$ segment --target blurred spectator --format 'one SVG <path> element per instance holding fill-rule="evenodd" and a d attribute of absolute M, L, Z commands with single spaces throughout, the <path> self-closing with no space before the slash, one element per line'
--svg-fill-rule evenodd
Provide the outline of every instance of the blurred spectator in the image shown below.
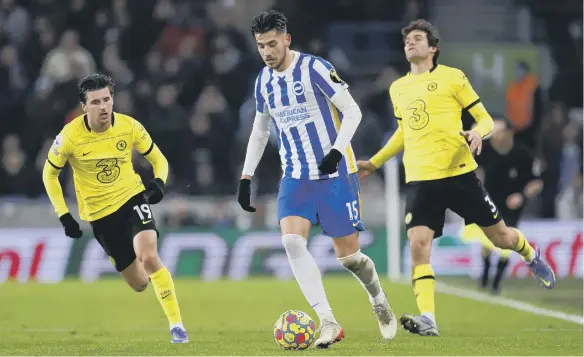
<path fill-rule="evenodd" d="M 42 193 L 44 188 L 40 177 L 40 173 L 36 171 L 34 166 L 26 165 L 26 156 L 20 145 L 20 139 L 15 135 L 9 135 L 4 139 L 2 149 L 2 165 L 0 169 L 0 195 L 23 195 L 29 197 L 35 197 Z"/>
<path fill-rule="evenodd" d="M 515 64 L 515 78 L 507 89 L 506 97 L 507 101 L 507 116 L 513 125 L 516 140 L 531 149 L 535 147 L 535 139 L 536 133 L 539 128 L 540 122 L 542 103 L 540 87 L 537 76 L 531 72 L 528 64 L 522 60 Z"/>
<path fill-rule="evenodd" d="M 88 51 L 79 44 L 79 34 L 74 30 L 67 30 L 61 36 L 59 45 L 48 53 L 44 61 L 41 71 L 41 75 L 48 77 L 58 83 L 62 83 L 75 78 L 80 78 L 95 72 L 96 68 L 94 59 Z"/>
<path fill-rule="evenodd" d="M 131 115 L 144 124 L 169 161 L 170 173 L 165 190 L 171 195 L 232 195 L 235 190 L 255 112 L 254 81 L 263 65 L 249 31 L 250 19 L 236 18 L 250 15 L 237 3 L 212 0 L 0 0 L 0 133 L 5 137 L 0 176 L 0 194 L 38 195 L 41 168 L 50 144 L 63 125 L 82 114 L 76 87 L 79 78 L 95 71 L 111 74 L 115 83 L 114 110 Z M 433 2 L 426 0 L 343 0 L 336 2 L 320 2 L 312 0 L 275 0 L 273 7 L 283 9 L 290 21 L 288 29 L 292 36 L 292 47 L 330 60 L 351 86 L 351 93 L 361 107 L 363 120 L 352 142 L 357 156 L 366 157 L 374 153 L 396 128 L 392 107 L 387 91 L 391 83 L 406 72 L 392 56 L 396 54 L 402 60 L 402 45 L 400 32 L 365 30 L 367 22 L 380 21 L 378 28 L 398 28 L 412 19 L 432 17 Z M 581 214 L 567 197 L 582 197 L 582 137 L 572 135 L 581 131 L 581 123 L 568 120 L 568 111 L 581 104 L 581 93 L 574 85 L 581 76 L 581 18 L 560 9 L 538 11 L 535 5 L 547 4 L 544 0 L 529 1 L 534 14 L 542 23 L 557 71 L 551 88 L 540 88 L 538 73 L 532 73 L 525 63 L 517 63 L 517 77 L 508 90 L 508 113 L 518 132 L 517 139 L 534 148 L 544 169 L 545 188 L 542 194 L 542 215 L 552 218 L 567 210 Z M 272 127 L 272 134 L 254 178 L 258 196 L 277 192 L 281 176 L 278 140 Z M 220 199 L 209 214 L 214 220 L 194 216 L 187 206 L 179 203 L 178 218 L 168 224 L 175 226 L 190 224 L 213 227 L 231 227 L 233 222 L 230 206 Z M 134 157 L 135 169 L 145 182 L 152 177 L 151 165 L 137 153 Z M 60 177 L 66 195 L 75 195 L 69 166 Z M 349 28 L 347 49 L 339 44 L 339 38 L 330 25 Z M 388 59 L 355 64 L 355 54 L 364 58 L 361 46 L 369 48 L 367 56 Z M 554 102 L 552 109 L 545 106 L 547 96 Z M 378 44 L 385 49 L 376 53 Z"/>
<path fill-rule="evenodd" d="M 20 48 L 25 44 L 28 39 L 30 32 L 30 17 L 28 11 L 22 6 L 18 4 L 17 0 L 2 0 L 0 3 L 0 15 L 1 31 L 5 33 L 8 38 L 8 42 Z"/>
<path fill-rule="evenodd" d="M 562 103 L 554 102 L 549 116 L 545 119 L 540 132 L 539 156 L 542 161 L 543 167 L 542 177 L 544 185 L 541 195 L 542 202 L 541 209 L 541 214 L 542 218 L 556 218 L 556 205 L 555 201 L 558 194 L 560 180 L 562 156 L 564 145 L 563 139 L 566 126 L 568 121 L 566 111 Z"/>

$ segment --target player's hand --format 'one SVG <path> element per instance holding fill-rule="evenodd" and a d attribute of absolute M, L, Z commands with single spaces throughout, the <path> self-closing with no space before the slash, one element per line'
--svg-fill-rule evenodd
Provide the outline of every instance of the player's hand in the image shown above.
<path fill-rule="evenodd" d="M 476 149 L 476 155 L 481 155 L 482 145 L 482 138 L 478 132 L 473 130 L 469 130 L 471 131 L 462 131 L 461 130 L 460 135 L 464 137 L 469 144 L 470 146 L 471 153 L 475 154 L 474 153 Z"/>
<path fill-rule="evenodd" d="M 250 205 L 251 195 L 251 179 L 244 178 L 240 180 L 238 192 L 238 201 L 243 210 L 250 212 L 256 212 L 256 208 Z"/>
<path fill-rule="evenodd" d="M 527 197 L 528 198 L 532 198 L 539 194 L 543 188 L 543 181 L 539 179 L 538 179 L 528 182 L 524 190 L 524 192 Z"/>
<path fill-rule="evenodd" d="M 69 212 L 59 217 L 59 219 L 64 228 L 65 232 L 65 234 L 69 237 L 74 238 L 76 239 L 81 237 L 83 233 L 78 223 Z"/>
<path fill-rule="evenodd" d="M 161 178 L 156 178 L 149 182 L 146 188 L 146 198 L 149 204 L 156 204 L 160 202 L 163 198 L 164 194 L 164 189 L 165 185 Z"/>
<path fill-rule="evenodd" d="M 378 169 L 369 161 L 359 161 L 357 162 L 358 170 L 358 176 L 360 180 L 364 179 L 372 173 Z"/>
<path fill-rule="evenodd" d="M 506 200 L 507 207 L 512 210 L 515 210 L 519 208 L 523 204 L 524 200 L 523 195 L 519 193 L 514 193 L 510 195 L 509 195 Z"/>
<path fill-rule="evenodd" d="M 342 154 L 336 149 L 331 149 L 328 154 L 324 156 L 324 157 L 318 166 L 319 171 L 323 174 L 331 174 L 335 173 L 338 169 L 339 163 L 342 158 Z"/>

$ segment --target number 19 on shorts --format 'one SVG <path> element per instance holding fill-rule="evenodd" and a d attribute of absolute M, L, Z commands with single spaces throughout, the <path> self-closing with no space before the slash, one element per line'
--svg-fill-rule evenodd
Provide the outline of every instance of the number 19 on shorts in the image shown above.
<path fill-rule="evenodd" d="M 140 204 L 142 205 L 137 205 L 132 208 L 137 212 L 137 213 L 139 217 L 143 224 L 149 223 L 152 219 L 152 213 L 149 206 L 146 204 Z"/>

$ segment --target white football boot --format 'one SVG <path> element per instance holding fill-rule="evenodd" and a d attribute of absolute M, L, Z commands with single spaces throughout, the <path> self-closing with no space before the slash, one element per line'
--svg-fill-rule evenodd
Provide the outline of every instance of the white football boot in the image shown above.
<path fill-rule="evenodd" d="M 318 348 L 324 349 L 337 342 L 341 341 L 342 338 L 344 338 L 344 333 L 343 329 L 338 322 L 330 320 L 322 320 L 318 329 L 319 334 L 319 338 L 315 342 L 315 347 Z"/>
<path fill-rule="evenodd" d="M 397 332 L 398 326 L 396 317 L 391 308 L 386 298 L 383 303 L 373 304 L 373 311 L 377 318 L 379 327 L 381 333 L 383 338 L 387 340 L 393 340 L 395 337 Z"/>

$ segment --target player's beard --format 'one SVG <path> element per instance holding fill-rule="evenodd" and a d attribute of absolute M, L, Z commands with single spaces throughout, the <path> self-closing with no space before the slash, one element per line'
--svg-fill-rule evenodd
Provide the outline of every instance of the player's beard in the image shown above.
<path fill-rule="evenodd" d="M 270 62 L 269 63 L 267 59 L 265 62 L 266 64 L 269 68 L 274 69 L 279 69 L 282 64 L 283 60 L 278 61 L 278 59 L 273 57 L 270 60 L 272 61 Z"/>

